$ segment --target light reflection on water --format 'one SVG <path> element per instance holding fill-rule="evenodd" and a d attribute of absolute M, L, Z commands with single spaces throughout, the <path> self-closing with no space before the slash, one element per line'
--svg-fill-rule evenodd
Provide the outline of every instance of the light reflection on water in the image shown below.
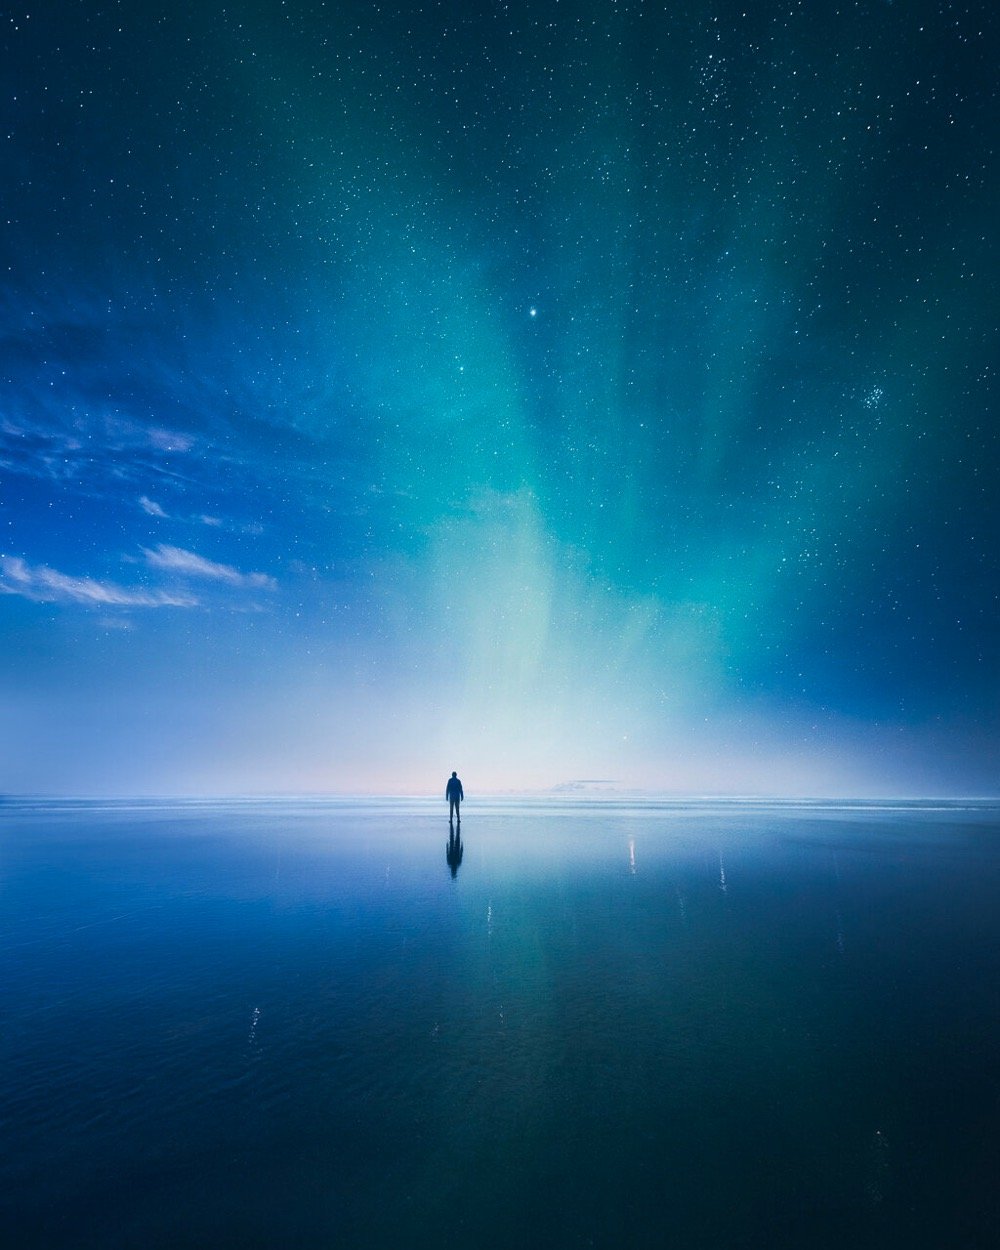
<path fill-rule="evenodd" d="M 976 1244 L 993 1225 L 998 1083 L 993 1057 L 999 1023 L 998 812 L 988 805 L 493 801 L 464 809 L 460 855 L 437 803 L 313 801 L 255 803 L 4 803 L 0 880 L 2 1183 L 5 1225 L 23 1245 L 499 1245 L 858 1246 Z"/>

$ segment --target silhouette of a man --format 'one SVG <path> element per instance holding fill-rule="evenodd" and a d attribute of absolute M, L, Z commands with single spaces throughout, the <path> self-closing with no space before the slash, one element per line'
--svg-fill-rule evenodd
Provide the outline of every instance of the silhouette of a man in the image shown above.
<path fill-rule="evenodd" d="M 460 825 L 460 804 L 464 797 L 464 793 L 461 781 L 457 778 L 457 773 L 453 771 L 446 785 L 445 797 L 449 800 L 449 819 L 457 818 Z"/>

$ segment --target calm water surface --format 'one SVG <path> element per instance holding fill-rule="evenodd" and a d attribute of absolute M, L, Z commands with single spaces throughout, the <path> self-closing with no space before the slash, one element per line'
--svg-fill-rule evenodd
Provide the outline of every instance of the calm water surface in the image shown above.
<path fill-rule="evenodd" d="M 1000 811 L 982 805 L 816 805 L 509 802 L 466 805 L 460 858 L 438 802 L 144 803 L 7 803 L 0 806 L 0 1209 L 5 1245 L 29 1247 L 657 1247 L 698 1248 L 993 1247 L 1000 1241 L 1000 1063 Z"/>

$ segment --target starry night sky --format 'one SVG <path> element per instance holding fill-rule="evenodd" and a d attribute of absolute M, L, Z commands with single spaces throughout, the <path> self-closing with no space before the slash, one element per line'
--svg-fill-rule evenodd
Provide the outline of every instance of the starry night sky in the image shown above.
<path fill-rule="evenodd" d="M 998 24 L 992 3 L 856 3 L 426 2 L 60 2 L 5 20 L 2 83 L 3 296 L 0 305 L 0 790 L 54 793 L 437 792 L 455 767 L 472 793 L 596 779 L 649 790 L 820 795 L 996 795 L 1000 750 L 998 435 L 995 413 Z"/>

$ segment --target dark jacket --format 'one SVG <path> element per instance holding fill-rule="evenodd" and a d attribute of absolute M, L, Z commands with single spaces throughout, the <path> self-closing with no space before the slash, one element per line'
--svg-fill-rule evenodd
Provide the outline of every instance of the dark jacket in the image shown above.
<path fill-rule="evenodd" d="M 464 800 L 464 793 L 461 781 L 456 777 L 450 777 L 447 783 L 445 794 L 446 799 L 451 800 Z"/>

